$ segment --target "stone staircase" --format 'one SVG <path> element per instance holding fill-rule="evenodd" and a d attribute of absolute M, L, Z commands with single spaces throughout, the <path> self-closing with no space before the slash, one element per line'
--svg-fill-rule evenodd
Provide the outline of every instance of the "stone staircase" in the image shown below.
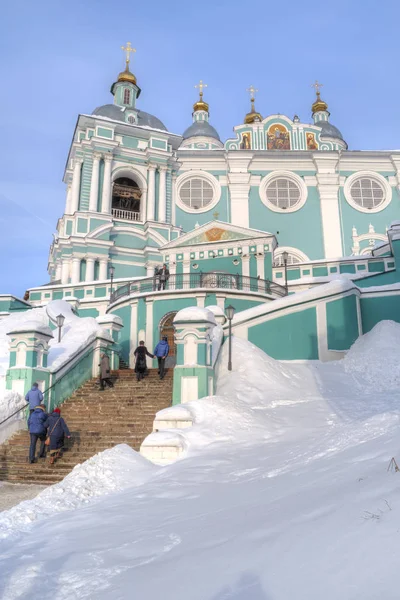
<path fill-rule="evenodd" d="M 99 378 L 89 380 L 61 405 L 62 413 L 71 432 L 72 438 L 66 441 L 67 452 L 54 465 L 50 465 L 48 457 L 33 464 L 28 463 L 29 437 L 28 431 L 20 431 L 16 433 L 0 447 L 0 481 L 21 483 L 52 484 L 61 480 L 78 464 L 83 462 L 97 453 L 120 443 L 126 443 L 138 451 L 143 440 L 151 431 L 156 412 L 171 405 L 173 374 L 172 368 L 168 370 L 163 381 L 160 381 L 156 369 L 150 369 L 149 374 L 143 381 L 137 382 L 134 372 L 127 368 L 114 373 L 117 377 L 114 388 L 99 392 Z M 37 444 L 37 454 L 40 448 Z"/>

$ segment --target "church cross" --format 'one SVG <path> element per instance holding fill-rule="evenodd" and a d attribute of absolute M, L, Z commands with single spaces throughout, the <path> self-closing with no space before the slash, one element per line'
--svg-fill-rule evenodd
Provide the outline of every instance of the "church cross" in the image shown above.
<path fill-rule="evenodd" d="M 136 49 L 131 47 L 131 43 L 129 42 L 127 42 L 126 46 L 121 46 L 121 48 L 126 54 L 126 65 L 128 66 L 130 62 L 130 54 L 136 52 Z"/>
<path fill-rule="evenodd" d="M 315 89 L 317 97 L 319 98 L 320 96 L 320 88 L 323 87 L 323 84 L 319 83 L 317 79 L 315 82 L 316 83 L 311 84 L 311 88 L 312 87 Z"/>
<path fill-rule="evenodd" d="M 208 87 L 208 85 L 203 83 L 203 82 L 201 79 L 200 82 L 194 86 L 197 89 L 199 89 L 199 95 L 201 100 L 203 96 L 203 89 L 207 87 Z"/>
<path fill-rule="evenodd" d="M 219 212 L 215 211 L 213 214 L 213 215 L 215 218 L 217 220 L 219 216 Z"/>
<path fill-rule="evenodd" d="M 251 102 L 254 102 L 255 99 L 255 95 L 259 90 L 253 87 L 255 86 L 251 85 L 246 91 L 250 93 L 250 96 Z"/>

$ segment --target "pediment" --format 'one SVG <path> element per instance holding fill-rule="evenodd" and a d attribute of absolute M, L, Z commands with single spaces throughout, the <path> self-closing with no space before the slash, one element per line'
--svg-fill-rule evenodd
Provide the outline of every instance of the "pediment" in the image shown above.
<path fill-rule="evenodd" d="M 162 250 L 213 243 L 232 241 L 247 241 L 254 240 L 258 238 L 274 237 L 273 234 L 263 231 L 245 228 L 219 221 L 212 221 L 191 231 L 183 235 L 162 247 Z"/>

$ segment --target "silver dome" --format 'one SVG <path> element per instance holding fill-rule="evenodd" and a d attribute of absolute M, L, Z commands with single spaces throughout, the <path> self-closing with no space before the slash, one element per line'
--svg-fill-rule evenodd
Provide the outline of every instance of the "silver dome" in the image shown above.
<path fill-rule="evenodd" d="M 321 137 L 327 137 L 339 139 L 343 141 L 344 141 L 344 139 L 339 129 L 327 121 L 320 121 L 315 125 L 321 128 Z"/>
<path fill-rule="evenodd" d="M 220 137 L 215 128 L 208 123 L 208 121 L 196 121 L 185 130 L 183 134 L 183 139 L 187 139 L 191 137 L 197 136 L 210 137 L 220 141 Z"/>
<path fill-rule="evenodd" d="M 106 104 L 95 109 L 92 113 L 94 115 L 103 116 L 118 121 L 125 122 L 125 108 L 112 104 Z M 156 117 L 143 111 L 134 109 L 136 111 L 138 120 L 137 125 L 141 126 L 145 126 L 156 129 L 167 131 L 166 126 Z"/>

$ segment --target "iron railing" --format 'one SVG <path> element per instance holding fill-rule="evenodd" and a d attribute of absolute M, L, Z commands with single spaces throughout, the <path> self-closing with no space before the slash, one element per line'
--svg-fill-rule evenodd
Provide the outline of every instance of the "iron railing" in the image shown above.
<path fill-rule="evenodd" d="M 204 288 L 207 289 L 215 289 L 215 288 L 249 292 L 256 292 L 267 295 L 282 297 L 288 294 L 285 287 L 269 280 L 264 280 L 253 277 L 244 276 L 237 274 L 214 272 L 206 273 L 201 272 L 197 273 L 192 273 L 176 274 L 170 275 L 169 280 L 163 283 L 158 275 L 130 282 L 121 286 L 112 293 L 110 299 L 110 304 L 123 297 L 133 294 L 138 294 L 166 290 L 171 291 Z"/>

